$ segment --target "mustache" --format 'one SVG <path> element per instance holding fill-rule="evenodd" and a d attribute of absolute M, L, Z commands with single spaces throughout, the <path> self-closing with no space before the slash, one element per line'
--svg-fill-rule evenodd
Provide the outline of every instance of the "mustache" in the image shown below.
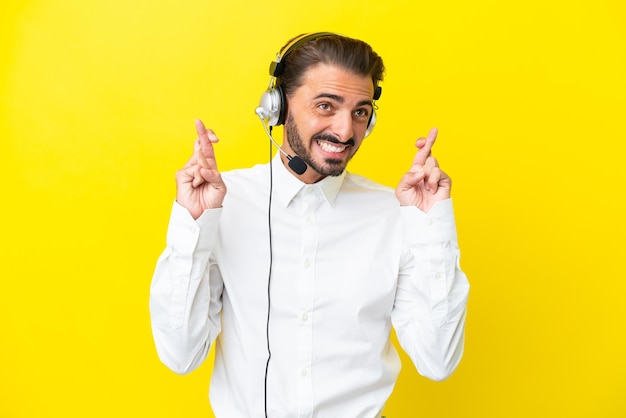
<path fill-rule="evenodd" d="M 322 140 L 336 144 L 354 146 L 355 142 L 353 138 L 351 138 L 344 142 L 342 142 L 337 138 L 334 136 L 330 134 L 324 133 L 319 133 L 312 136 L 312 139 L 317 140 Z"/>

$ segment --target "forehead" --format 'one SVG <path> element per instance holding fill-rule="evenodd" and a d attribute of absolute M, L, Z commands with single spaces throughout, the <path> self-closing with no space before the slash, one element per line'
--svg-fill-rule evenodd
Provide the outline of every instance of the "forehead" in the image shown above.
<path fill-rule="evenodd" d="M 370 100 L 373 98 L 374 88 L 371 76 L 357 74 L 338 66 L 322 63 L 311 67 L 303 74 L 302 80 L 302 84 L 298 90 L 302 89 L 306 92 L 315 96 L 322 93 L 336 94 L 347 99 L 352 98 L 356 100 Z"/>

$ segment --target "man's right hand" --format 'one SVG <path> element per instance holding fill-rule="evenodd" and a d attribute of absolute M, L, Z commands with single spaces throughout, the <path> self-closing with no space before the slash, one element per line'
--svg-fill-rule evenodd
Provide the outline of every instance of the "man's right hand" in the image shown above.
<path fill-rule="evenodd" d="M 186 165 L 176 173 L 177 192 L 176 197 L 177 202 L 188 210 L 194 219 L 199 218 L 205 210 L 221 207 L 226 193 L 226 186 L 218 170 L 214 152 L 213 144 L 218 142 L 218 138 L 212 130 L 207 130 L 201 120 L 196 120 L 195 124 L 198 137 L 195 143 L 193 155 Z"/>

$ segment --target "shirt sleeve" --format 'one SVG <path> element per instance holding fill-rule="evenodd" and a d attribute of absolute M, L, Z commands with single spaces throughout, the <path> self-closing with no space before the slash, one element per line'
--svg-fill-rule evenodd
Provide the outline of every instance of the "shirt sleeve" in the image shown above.
<path fill-rule="evenodd" d="M 177 373 L 183 374 L 192 371 L 202 363 L 208 354 L 210 346 L 220 331 L 223 283 L 218 269 L 212 258 L 212 249 L 216 241 L 221 209 L 207 210 L 195 221 L 185 208 L 174 202 L 167 233 L 166 247 L 157 262 L 150 289 L 149 306 L 153 336 L 159 357 L 164 364 Z"/>
<path fill-rule="evenodd" d="M 469 289 L 469 284 L 465 275 L 460 268 L 460 254 L 451 198 L 437 203 L 427 214 L 414 207 L 401 207 L 405 235 L 406 251 L 399 277 L 392 317 L 393 324 L 400 344 L 411 358 L 419 373 L 434 380 L 442 380 L 450 376 L 460 362 L 463 352 L 466 311 Z"/>

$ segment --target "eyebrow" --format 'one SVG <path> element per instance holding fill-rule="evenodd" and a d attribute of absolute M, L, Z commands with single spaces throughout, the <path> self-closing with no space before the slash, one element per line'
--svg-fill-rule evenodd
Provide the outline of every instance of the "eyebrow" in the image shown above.
<path fill-rule="evenodd" d="M 314 98 L 315 99 L 324 98 L 328 98 L 333 100 L 339 103 L 344 103 L 344 98 L 341 96 L 335 94 L 327 93 L 321 93 Z M 367 105 L 373 107 L 373 105 L 371 101 L 367 100 L 363 100 L 363 101 L 357 103 L 357 107 Z"/>

